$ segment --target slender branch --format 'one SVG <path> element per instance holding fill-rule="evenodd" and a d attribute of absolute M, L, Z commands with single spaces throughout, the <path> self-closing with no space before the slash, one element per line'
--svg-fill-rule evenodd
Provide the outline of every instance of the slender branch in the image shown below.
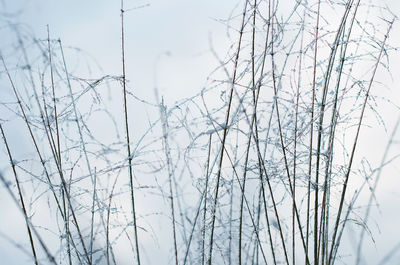
<path fill-rule="evenodd" d="M 134 232 L 136 252 L 136 257 L 137 265 L 141 265 L 140 264 L 139 241 L 138 240 L 137 225 L 135 203 L 134 190 L 133 177 L 132 158 L 130 146 L 130 140 L 128 118 L 127 96 L 126 77 L 125 53 L 124 18 L 124 2 L 125 1 L 121 0 L 121 8 L 120 12 L 121 18 L 121 36 L 122 68 L 122 77 L 123 91 L 124 111 L 124 115 L 125 127 L 127 150 L 128 160 L 128 164 L 130 187 L 130 193 L 131 199 L 132 213 Z"/>

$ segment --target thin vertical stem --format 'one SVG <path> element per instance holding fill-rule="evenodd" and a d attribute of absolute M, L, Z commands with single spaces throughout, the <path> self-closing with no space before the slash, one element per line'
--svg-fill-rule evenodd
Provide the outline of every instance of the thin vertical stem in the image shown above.
<path fill-rule="evenodd" d="M 239 225 L 239 231 L 238 254 L 238 264 L 241 265 L 242 261 L 242 238 L 243 216 L 243 208 L 246 183 L 246 179 L 248 168 L 247 169 L 250 150 L 250 146 L 252 137 L 251 131 L 253 130 L 254 118 L 253 118 L 249 129 L 250 131 L 247 146 L 245 161 L 242 186 L 243 188 L 241 198 L 240 208 Z M 251 60 L 252 82 L 253 99 L 254 107 L 254 115 L 256 115 L 256 99 L 255 90 L 256 86 L 255 77 L 255 29 L 257 5 L 257 0 L 254 0 L 253 20 L 252 31 Z"/>
<path fill-rule="evenodd" d="M 310 138 L 309 155 L 308 174 L 307 197 L 307 206 L 306 229 L 306 251 L 308 254 L 309 240 L 309 231 L 310 209 L 311 183 L 312 163 L 313 140 L 314 124 L 314 118 L 315 96 L 316 79 L 317 73 L 317 61 L 318 45 L 318 41 L 320 14 L 320 5 L 321 1 L 319 0 L 318 3 L 317 14 L 317 18 L 315 30 L 314 49 L 313 71 L 312 94 L 311 112 L 310 125 Z"/>
<path fill-rule="evenodd" d="M 137 225 L 135 203 L 134 190 L 133 177 L 132 158 L 130 146 L 130 141 L 128 119 L 127 96 L 126 79 L 126 75 L 125 52 L 125 47 L 124 24 L 124 12 L 123 0 L 121 0 L 121 8 L 120 12 L 121 18 L 121 37 L 122 69 L 122 74 L 123 92 L 124 110 L 124 114 L 125 128 L 127 148 L 128 162 L 129 177 L 130 185 L 130 192 L 132 209 L 132 213 L 134 232 L 136 252 L 136 257 L 137 265 L 141 265 L 140 264 L 139 241 L 138 240 Z"/>
<path fill-rule="evenodd" d="M 295 225 L 295 219 L 296 189 L 296 175 L 297 157 L 298 125 L 299 103 L 300 92 L 301 80 L 302 60 L 303 54 L 303 44 L 304 28 L 305 18 L 306 12 L 304 11 L 302 30 L 301 43 L 299 58 L 298 81 L 296 92 L 295 118 L 294 139 L 293 163 L 293 187 L 292 191 L 293 195 L 292 210 L 292 261 L 293 265 L 295 265 L 296 258 L 295 237 L 296 230 Z"/>
<path fill-rule="evenodd" d="M 30 243 L 35 265 L 38 265 L 38 262 L 35 247 L 31 230 L 29 224 L 28 217 L 23 197 L 22 191 L 19 180 L 16 170 L 14 161 L 7 141 L 2 125 L 0 123 L 0 128 L 2 136 L 9 158 L 15 179 L 16 185 L 18 190 L 18 194 L 20 199 L 21 207 L 24 214 L 25 220 L 26 225 Z"/>
<path fill-rule="evenodd" d="M 58 119 L 57 106 L 55 90 L 54 77 L 51 48 L 50 41 L 50 34 L 49 25 L 47 25 L 47 37 L 48 51 L 50 71 L 51 83 L 52 93 L 52 97 L 54 113 L 54 117 L 56 128 L 56 137 L 57 141 L 56 154 L 58 154 L 58 163 L 60 172 L 62 172 L 61 150 L 60 143 L 60 133 Z M 64 190 L 62 190 L 63 205 L 64 213 L 65 218 L 64 219 L 66 234 L 70 234 L 69 227 L 69 220 L 67 212 L 65 196 Z M 70 237 L 68 236 L 66 237 L 67 245 L 67 252 L 69 265 L 73 265 L 72 264 Z"/>
<path fill-rule="evenodd" d="M 209 173 L 210 160 L 211 150 L 212 138 L 212 134 L 210 134 L 209 139 L 209 144 L 207 160 L 206 173 L 205 178 L 206 176 L 206 180 L 204 194 L 204 198 L 203 217 L 202 238 L 202 248 L 201 246 L 202 254 L 202 260 L 201 264 L 204 265 L 205 259 L 205 237 L 206 223 L 207 203 L 207 193 L 208 189 Z"/>
<path fill-rule="evenodd" d="M 162 122 L 163 142 L 164 150 L 166 158 L 167 163 L 168 177 L 169 188 L 170 196 L 169 194 L 171 212 L 172 220 L 172 228 L 174 244 L 175 264 L 178 265 L 178 254 L 177 243 L 176 228 L 175 211 L 174 200 L 173 185 L 172 187 L 173 179 L 173 174 L 172 170 L 170 152 L 168 142 L 168 123 L 167 119 L 166 108 L 164 105 L 163 98 L 162 101 L 159 106 L 160 110 L 160 114 Z"/>
<path fill-rule="evenodd" d="M 222 164 L 225 151 L 225 145 L 228 129 L 230 113 L 233 95 L 233 92 L 235 85 L 237 71 L 239 58 L 241 47 L 243 32 L 245 25 L 245 19 L 247 8 L 248 1 L 246 0 L 245 5 L 242 16 L 242 21 L 241 28 L 239 34 L 239 41 L 235 61 L 234 70 L 231 87 L 229 96 L 228 107 L 226 114 L 226 117 L 224 127 L 222 142 L 221 141 L 222 147 L 219 162 L 219 166 L 217 176 L 217 180 L 214 201 L 212 211 L 211 236 L 210 234 L 210 248 L 209 252 L 208 265 L 212 265 L 212 254 L 213 248 L 214 234 L 216 214 L 216 209 L 218 200 L 219 186 L 222 170 Z"/>

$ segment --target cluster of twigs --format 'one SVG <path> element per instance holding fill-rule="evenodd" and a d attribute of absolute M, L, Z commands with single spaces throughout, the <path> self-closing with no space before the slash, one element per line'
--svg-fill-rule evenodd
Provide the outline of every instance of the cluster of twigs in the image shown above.
<path fill-rule="evenodd" d="M 357 174 L 357 146 L 366 115 L 378 115 L 373 106 L 376 73 L 386 67 L 391 48 L 387 41 L 395 17 L 386 9 L 358 0 L 336 1 L 296 1 L 291 11 L 285 7 L 287 1 L 267 0 L 246 1 L 242 11 L 227 22 L 234 44 L 214 74 L 224 78 L 210 78 L 210 84 L 198 94 L 167 107 L 155 87 L 156 102 L 152 103 L 139 99 L 127 81 L 125 60 L 124 7 L 121 0 L 121 76 L 106 76 L 91 80 L 77 77 L 70 69 L 61 40 L 52 40 L 48 27 L 46 40 L 32 38 L 14 25 L 9 25 L 19 44 L 13 50 L 2 54 L 2 76 L 7 77 L 9 97 L 2 102 L 1 133 L 14 178 L 9 181 L 5 171 L 0 178 L 25 219 L 32 258 L 35 264 L 119 264 L 121 251 L 130 246 L 136 264 L 147 264 L 145 257 L 155 252 L 146 241 L 153 238 L 173 251 L 163 261 L 173 264 L 333 264 L 342 258 L 340 246 L 348 223 L 358 218 L 352 213 L 358 197 L 368 186 L 372 192 L 363 221 L 367 223 L 375 184 L 368 183 L 369 175 L 352 182 Z M 16 160 L 15 150 L 23 147 L 11 146 L 7 129 L 16 119 L 31 149 Z M 34 214 L 43 215 L 43 211 L 55 218 L 44 225 L 59 238 L 51 237 L 36 220 Z M 352 258 L 358 265 L 362 260 L 362 247 L 367 227 L 363 227 L 356 254 Z M 148 128 L 145 119 L 138 118 L 136 105 L 149 111 Z M 13 53 L 21 54 L 16 63 L 10 64 Z M 115 97 L 108 103 L 105 99 L 108 93 Z M 387 17 L 374 18 L 374 11 Z M 388 161 L 385 153 L 381 165 Z M 45 209 L 37 206 L 47 204 Z"/>

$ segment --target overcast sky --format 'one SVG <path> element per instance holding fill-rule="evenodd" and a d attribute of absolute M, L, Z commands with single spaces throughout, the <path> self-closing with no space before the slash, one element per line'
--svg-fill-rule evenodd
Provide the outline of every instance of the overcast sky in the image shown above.
<path fill-rule="evenodd" d="M 126 16 L 126 52 L 127 74 L 131 86 L 135 89 L 136 95 L 151 102 L 155 102 L 153 90 L 156 85 L 168 104 L 197 93 L 207 84 L 207 76 L 220 64 L 210 51 L 211 46 L 222 58 L 228 50 L 232 42 L 226 25 L 218 21 L 228 19 L 234 10 L 237 14 L 242 7 L 241 1 L 223 0 L 165 0 L 141 1 L 125 0 Z M 47 38 L 46 25 L 49 25 L 52 38 L 61 38 L 64 45 L 79 48 L 88 55 L 87 60 L 91 66 L 95 62 L 100 68 L 92 67 L 91 77 L 99 77 L 103 74 L 121 75 L 120 22 L 120 2 L 107 0 L 90 1 L 86 0 L 0 0 L 0 12 L 11 21 L 25 23 L 37 37 L 43 39 Z M 394 245 L 400 242 L 400 188 L 399 169 L 395 165 L 391 171 L 386 172 L 377 194 L 381 212 L 375 215 L 376 226 L 371 229 L 376 243 L 375 251 L 366 254 L 373 260 L 379 260 Z M 6 209 L 1 215 L 0 232 L 5 233 L 4 227 L 11 226 L 15 229 L 15 239 L 26 238 L 25 230 L 16 228 L 23 227 L 23 221 L 19 214 L 12 211 L 13 206 L 5 206 L 6 198 L 2 195 L 0 205 Z M 26 256 L 21 256 L 19 250 L 4 241 L 0 240 L 0 263 L 21 265 L 26 264 Z M 400 57 L 392 57 L 393 80 L 388 80 L 388 86 L 391 86 L 395 96 L 391 100 L 400 106 L 399 90 L 400 76 L 396 66 L 400 66 Z M 375 1 L 380 4 L 386 2 L 394 14 L 400 15 L 400 0 Z M 400 46 L 400 28 L 397 22 L 391 34 L 392 45 Z M 388 128 L 391 128 L 398 115 L 392 115 L 384 110 L 382 115 L 388 119 Z M 372 152 L 375 144 L 381 146 L 385 143 L 371 141 L 371 146 L 360 147 L 362 152 Z M 7 42 L 8 36 L 0 36 L 0 50 Z M 89 77 L 89 72 L 82 71 L 83 75 Z M 72 50 L 66 49 L 67 56 Z M 366 135 L 372 139 L 377 136 Z M 2 169 L 6 165 L 1 163 Z M 15 220 L 12 225 L 10 219 Z M 151 257 L 151 250 L 147 253 Z"/>

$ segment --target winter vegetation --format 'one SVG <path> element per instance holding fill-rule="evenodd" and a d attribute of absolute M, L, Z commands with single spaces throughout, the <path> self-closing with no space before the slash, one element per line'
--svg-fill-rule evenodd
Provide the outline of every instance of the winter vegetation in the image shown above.
<path fill-rule="evenodd" d="M 396 190 L 398 151 L 399 99 L 396 85 L 398 52 L 393 31 L 397 26 L 396 15 L 390 6 L 380 1 L 354 0 L 240 0 L 227 7 L 226 18 L 214 18 L 216 23 L 223 25 L 230 43 L 217 51 L 212 41 L 205 47 L 216 63 L 203 84 L 187 84 L 199 88 L 191 95 L 182 97 L 174 93 L 166 93 L 158 79 L 157 63 L 172 54 L 160 54 L 153 68 L 155 77 L 145 86 L 138 86 L 126 70 L 136 61 L 127 55 L 134 47 L 126 44 L 128 39 L 145 38 L 127 33 L 132 26 L 126 19 L 154 6 L 122 0 L 106 11 L 119 18 L 119 25 L 113 29 L 119 42 L 117 74 L 104 73 L 99 65 L 84 50 L 68 45 L 69 39 L 60 39 L 48 24 L 39 32 L 34 32 L 25 24 L 18 22 L 18 15 L 1 12 L 0 81 L 0 173 L 1 195 L 0 256 L 6 257 L 6 264 L 161 264 L 190 265 L 237 264 L 241 265 L 276 264 L 396 264 L 400 257 L 399 230 L 395 213 L 398 193 L 387 203 L 387 186 Z M 166 35 L 179 41 L 181 36 L 177 29 Z M 183 74 L 174 73 L 169 78 L 181 79 Z M 196 74 L 196 66 L 186 70 Z"/>

